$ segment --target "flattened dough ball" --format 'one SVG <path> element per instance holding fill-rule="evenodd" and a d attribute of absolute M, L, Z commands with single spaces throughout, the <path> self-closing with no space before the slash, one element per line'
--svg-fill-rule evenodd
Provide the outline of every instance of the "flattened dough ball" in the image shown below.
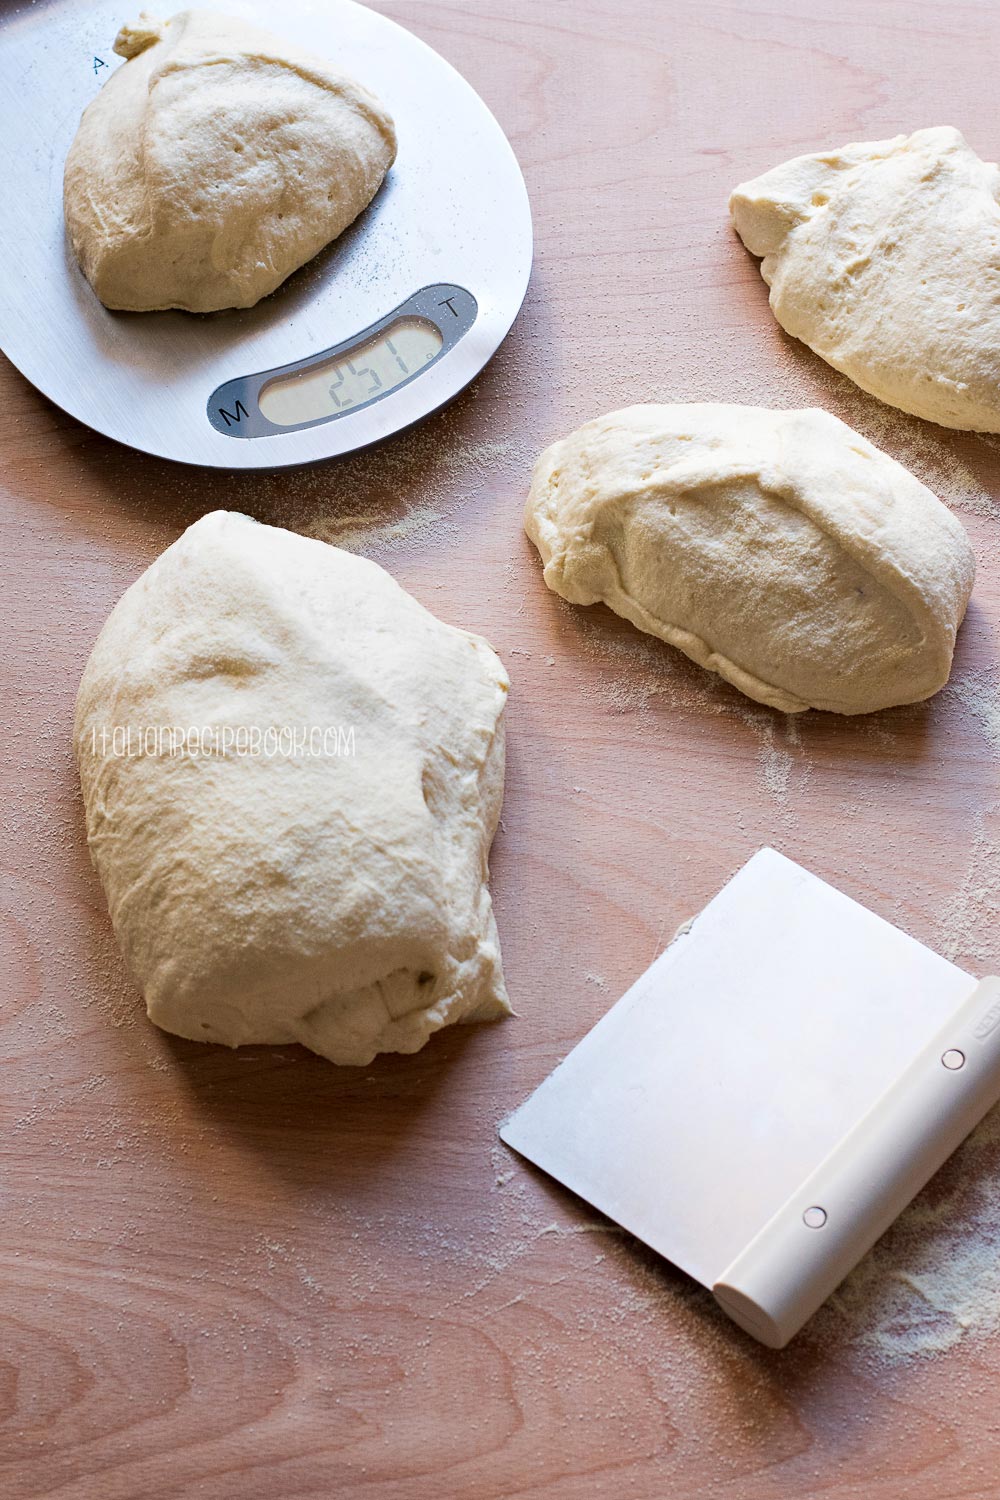
<path fill-rule="evenodd" d="M 360 84 L 322 60 L 240 20 L 193 9 L 162 23 L 146 15 L 120 32 L 113 49 L 127 59 L 86 109 L 66 160 L 63 210 L 73 249 L 95 293 L 108 308 L 137 311 L 177 308 L 201 312 L 252 306 L 340 234 L 372 200 L 396 154 L 394 123 L 382 104 Z"/>
<path fill-rule="evenodd" d="M 496 1018 L 509 1012 L 489 891 L 487 858 L 503 798 L 505 671 L 485 640 L 438 621 L 376 564 L 336 548 L 226 512 L 214 512 L 193 525 L 130 587 L 109 617 L 86 667 L 77 698 L 75 736 L 91 853 L 107 897 L 114 930 L 156 1025 L 187 1038 L 229 1044 L 299 1042 L 337 1063 L 366 1064 L 380 1051 L 414 1052 L 445 1024 Z"/>
<path fill-rule="evenodd" d="M 955 128 L 933 128 L 881 142 L 854 144 L 830 152 L 798 157 L 734 189 L 729 206 L 738 233 L 752 254 L 762 257 L 761 274 L 770 287 L 770 305 L 780 325 L 870 394 L 904 411 L 951 428 L 1000 432 L 1000 167 L 980 160 Z"/>
<path fill-rule="evenodd" d="M 541 553 L 547 586 L 574 604 L 604 603 L 640 628 L 665 640 L 757 701 L 791 713 L 813 707 L 846 714 L 864 713 L 929 697 L 945 683 L 973 581 L 975 562 L 963 527 L 938 499 L 907 470 L 832 415 L 820 410 L 778 410 L 717 404 L 635 406 L 591 421 L 540 455 L 526 506 L 525 529 Z"/>

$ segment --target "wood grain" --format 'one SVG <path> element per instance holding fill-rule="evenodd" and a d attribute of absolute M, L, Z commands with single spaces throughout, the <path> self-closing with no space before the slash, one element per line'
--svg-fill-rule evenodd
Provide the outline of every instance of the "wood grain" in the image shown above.
<path fill-rule="evenodd" d="M 470 393 L 415 432 L 376 452 L 295 475 L 246 478 L 189 471 L 134 454 L 79 428 L 4 366 L 0 482 L 4 538 L 1 980 L 0 1491 L 7 1500 L 248 1500 L 628 1497 L 644 1500 L 933 1500 L 1000 1497 L 999 1342 L 939 1311 L 948 1348 L 902 1363 L 864 1340 L 881 1315 L 877 1283 L 861 1313 L 829 1312 L 785 1354 L 765 1352 L 715 1315 L 706 1295 L 499 1147 L 495 1127 L 745 858 L 769 841 L 977 972 L 999 966 L 1000 822 L 998 674 L 1000 468 L 995 441 L 952 434 L 885 412 L 773 326 L 759 273 L 726 226 L 730 186 L 799 151 L 954 122 L 986 158 L 1000 155 L 995 86 L 1000 14 L 992 4 L 566 0 L 394 1 L 381 5 L 460 67 L 497 113 L 527 173 L 538 251 L 528 302 L 511 336 Z M 219 504 L 335 539 L 347 516 L 368 550 L 439 615 L 487 634 L 511 670 L 508 790 L 492 880 L 516 1020 L 442 1036 L 417 1056 L 344 1071 L 293 1048 L 227 1052 L 171 1039 L 148 1025 L 114 946 L 84 844 L 68 735 L 73 694 L 92 641 L 119 592 L 193 519 Z M 757 708 L 602 610 L 574 611 L 547 593 L 518 521 L 532 461 L 540 446 L 585 418 L 634 400 L 700 398 L 828 407 L 908 463 L 963 514 L 981 569 L 951 688 L 929 704 L 853 722 L 814 714 L 793 721 Z M 969 1184 L 997 1200 L 1000 1162 L 988 1129 L 931 1186 L 918 1213 L 940 1207 L 956 1236 L 967 1228 Z"/>

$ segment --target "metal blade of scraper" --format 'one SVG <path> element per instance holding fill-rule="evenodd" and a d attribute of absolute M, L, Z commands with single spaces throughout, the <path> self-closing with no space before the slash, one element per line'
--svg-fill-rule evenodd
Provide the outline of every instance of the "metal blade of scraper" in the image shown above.
<path fill-rule="evenodd" d="M 767 1343 L 784 1344 L 1000 1094 L 1000 990 L 985 985 L 770 848 L 760 850 L 501 1128 L 502 1140 L 709 1288 L 736 1321 Z M 767 1286 L 759 1306 L 734 1272 L 746 1267 L 751 1285 Z M 956 1039 L 965 1049 L 957 1069 L 940 1060 Z M 828 1189 L 838 1211 L 808 1197 Z"/>

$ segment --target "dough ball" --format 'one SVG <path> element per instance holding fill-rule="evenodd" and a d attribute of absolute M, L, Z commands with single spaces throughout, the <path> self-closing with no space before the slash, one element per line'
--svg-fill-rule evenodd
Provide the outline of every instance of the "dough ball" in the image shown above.
<path fill-rule="evenodd" d="M 536 466 L 526 507 L 525 528 L 541 554 L 547 586 L 574 604 L 604 603 L 640 628 L 670 643 L 759 702 L 791 713 L 814 707 L 845 714 L 862 713 L 926 698 L 945 684 L 973 581 L 974 560 L 963 527 L 914 475 L 824 410 L 778 410 L 717 404 L 633 406 L 590 422 L 543 453 Z"/>
<path fill-rule="evenodd" d="M 503 798 L 503 713 L 508 681 L 499 659 L 482 639 L 438 621 L 373 562 L 234 513 L 214 512 L 193 525 L 130 587 L 109 617 L 86 667 L 77 698 L 75 736 L 91 853 L 107 897 L 114 930 L 156 1025 L 184 1037 L 227 1044 L 299 1042 L 337 1063 L 366 1064 L 380 1051 L 414 1052 L 445 1024 L 496 1018 L 509 1012 L 487 879 L 487 857 Z"/>
<path fill-rule="evenodd" d="M 143 14 L 137 24 L 123 27 L 113 47 L 126 60 L 84 112 L 64 169 L 64 213 L 75 255 L 98 296 L 109 308 L 142 311 L 176 307 L 196 312 L 252 306 L 345 229 L 372 200 L 394 158 L 396 142 L 392 120 L 380 102 L 356 81 L 319 59 L 241 21 L 199 10 L 181 12 L 165 23 Z"/>
<path fill-rule="evenodd" d="M 870 394 L 904 411 L 951 428 L 1000 432 L 1000 300 L 996 291 L 1000 245 L 1000 168 L 977 157 L 956 129 L 937 128 L 794 159 L 735 189 L 729 203 L 736 229 L 749 250 L 759 257 L 774 314 L 781 326 Z"/>

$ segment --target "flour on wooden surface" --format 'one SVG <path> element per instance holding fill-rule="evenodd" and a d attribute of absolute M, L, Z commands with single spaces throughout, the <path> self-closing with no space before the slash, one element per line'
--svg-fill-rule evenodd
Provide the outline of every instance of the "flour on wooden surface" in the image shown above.
<path fill-rule="evenodd" d="M 953 700 L 968 711 L 976 727 L 994 751 L 1000 752 L 1000 668 L 992 665 L 980 671 L 954 675 L 943 692 L 946 698 Z"/>
<path fill-rule="evenodd" d="M 935 947 L 947 958 L 964 965 L 996 965 L 997 918 L 1000 904 L 1000 806 L 994 806 L 975 814 L 965 870 L 958 884 L 941 909 Z"/>
<path fill-rule="evenodd" d="M 965 1339 L 980 1340 L 1000 1333 L 1000 1108 L 994 1110 L 818 1313 L 802 1335 L 812 1344 L 853 1346 L 871 1361 L 892 1365 L 942 1353 Z"/>
<path fill-rule="evenodd" d="M 242 473 L 228 475 L 223 503 L 228 508 L 243 510 L 257 518 L 329 542 L 347 550 L 380 556 L 420 533 L 434 529 L 456 531 L 454 512 L 505 473 L 519 470 L 531 461 L 519 451 L 513 438 L 478 440 L 465 437 L 462 412 L 446 411 L 430 423 L 424 423 L 394 437 L 392 441 L 327 463 L 265 475 Z"/>
<path fill-rule="evenodd" d="M 943 1354 L 964 1340 L 979 1341 L 1000 1334 L 1000 1111 L 994 1111 L 801 1332 L 793 1348 L 812 1348 L 867 1369 L 890 1369 Z M 508 1270 L 532 1254 L 539 1239 L 588 1233 L 606 1237 L 601 1272 L 593 1281 L 595 1327 L 612 1326 L 647 1349 L 652 1329 L 664 1330 L 664 1314 L 675 1331 L 677 1315 L 687 1308 L 697 1321 L 697 1343 L 714 1347 L 717 1353 L 740 1353 L 745 1346 L 706 1291 L 611 1223 L 580 1204 L 578 1220 L 566 1222 L 541 1219 L 524 1168 L 511 1172 L 511 1157 L 501 1152 L 494 1157 L 497 1179 L 520 1200 L 520 1227 L 508 1221 L 491 1257 L 490 1273 L 476 1288 L 485 1292 L 497 1276 L 509 1287 Z"/>

